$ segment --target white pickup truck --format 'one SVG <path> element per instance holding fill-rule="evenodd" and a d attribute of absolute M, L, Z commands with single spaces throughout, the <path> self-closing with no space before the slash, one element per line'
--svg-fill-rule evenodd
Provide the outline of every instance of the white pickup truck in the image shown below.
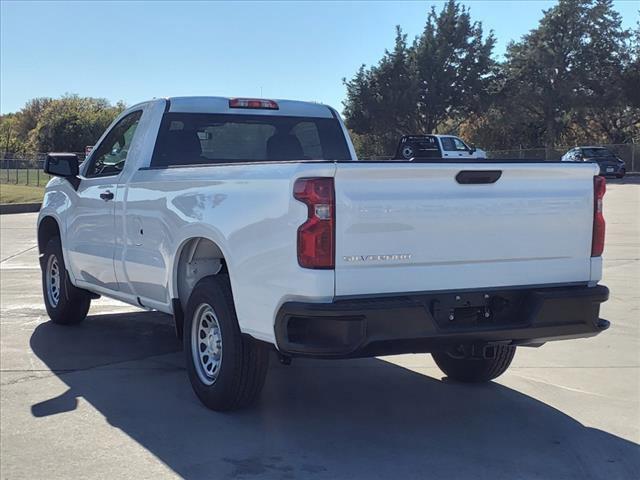
<path fill-rule="evenodd" d="M 453 161 L 457 160 L 476 159 L 487 159 L 487 154 L 484 150 L 466 144 L 463 140 L 458 137 L 450 135 L 442 135 L 431 134 L 427 135 L 406 135 L 401 137 L 397 147 L 394 159 L 407 161 L 414 160 L 419 160 L 427 158 L 434 158 L 447 159 Z"/>
<path fill-rule="evenodd" d="M 58 324 L 73 324 L 85 319 L 92 299 L 102 295 L 172 315 L 183 343 L 188 374 L 196 394 L 207 407 L 221 411 L 246 406 L 260 394 L 273 348 L 284 364 L 294 357 L 343 358 L 428 351 L 449 378 L 477 383 L 495 378 L 507 369 L 518 346 L 540 346 L 546 341 L 594 336 L 610 325 L 599 317 L 600 304 L 608 299 L 608 289 L 597 282 L 601 279 L 604 232 L 602 201 L 605 187 L 596 164 L 448 159 L 375 162 L 358 160 L 345 127 L 336 111 L 324 105 L 293 101 L 203 97 L 157 99 L 130 107 L 113 122 L 81 166 L 73 154 L 49 154 L 44 169 L 55 177 L 48 184 L 37 223 L 44 299 L 49 317 Z"/>

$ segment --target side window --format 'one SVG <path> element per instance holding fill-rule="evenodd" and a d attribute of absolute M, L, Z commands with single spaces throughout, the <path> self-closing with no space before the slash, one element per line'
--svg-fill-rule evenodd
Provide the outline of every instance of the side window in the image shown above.
<path fill-rule="evenodd" d="M 122 119 L 110 130 L 97 148 L 92 152 L 91 159 L 91 163 L 85 173 L 86 177 L 95 177 L 117 175 L 121 172 L 125 164 L 128 152 L 142 113 L 142 111 L 137 111 L 131 113 Z"/>
<path fill-rule="evenodd" d="M 455 150 L 460 151 L 467 151 L 469 150 L 466 144 L 459 139 L 460 138 L 455 138 L 452 138 L 453 141 L 455 146 Z"/>
<path fill-rule="evenodd" d="M 447 151 L 456 151 L 456 146 L 452 138 L 450 137 L 441 137 L 441 142 L 444 150 Z"/>

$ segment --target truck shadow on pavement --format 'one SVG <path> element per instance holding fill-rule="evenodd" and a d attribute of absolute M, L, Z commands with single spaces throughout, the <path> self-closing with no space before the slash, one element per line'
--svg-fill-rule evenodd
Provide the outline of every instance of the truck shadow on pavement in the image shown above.
<path fill-rule="evenodd" d="M 640 478 L 640 446 L 602 431 L 585 426 L 553 407 L 497 383 L 470 386 L 426 376 L 378 359 L 342 361 L 295 360 L 288 368 L 273 361 L 260 404 L 248 410 L 234 413 L 216 413 L 203 408 L 191 391 L 170 317 L 161 314 L 142 312 L 90 316 L 83 324 L 76 327 L 59 326 L 49 322 L 38 325 L 29 342 L 34 353 L 70 388 L 62 395 L 31 406 L 34 417 L 45 417 L 75 409 L 80 396 L 98 410 L 104 417 L 181 476 L 188 478 L 475 478 Z"/>

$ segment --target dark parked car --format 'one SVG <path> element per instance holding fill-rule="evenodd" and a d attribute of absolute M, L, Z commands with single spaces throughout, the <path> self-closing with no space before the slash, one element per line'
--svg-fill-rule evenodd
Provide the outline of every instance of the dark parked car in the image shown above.
<path fill-rule="evenodd" d="M 614 176 L 618 178 L 623 178 L 626 172 L 626 167 L 625 162 L 618 157 L 613 152 L 606 148 L 597 146 L 586 146 L 582 147 L 577 147 L 570 150 L 562 157 L 562 161 L 591 162 L 599 163 L 600 169 L 600 175 L 605 176 Z"/>

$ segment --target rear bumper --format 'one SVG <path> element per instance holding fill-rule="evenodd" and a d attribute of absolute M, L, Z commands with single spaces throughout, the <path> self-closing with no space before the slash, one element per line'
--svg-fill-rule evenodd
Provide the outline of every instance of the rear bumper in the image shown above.
<path fill-rule="evenodd" d="M 278 312 L 275 325 L 276 342 L 280 351 L 293 356 L 302 356 L 344 358 L 434 351 L 465 343 L 481 343 L 502 342 L 514 345 L 539 345 L 548 341 L 594 336 L 608 328 L 609 322 L 599 318 L 600 304 L 608 299 L 609 291 L 607 287 L 600 285 L 593 287 L 580 286 L 528 289 L 492 289 L 477 291 L 419 294 L 347 300 L 337 300 L 332 303 L 313 303 L 293 302 L 285 303 Z"/>
<path fill-rule="evenodd" d="M 600 171 L 599 175 L 604 176 L 614 176 L 623 175 L 626 173 L 625 164 L 616 164 L 606 165 L 602 164 L 604 165 L 599 165 Z"/>

